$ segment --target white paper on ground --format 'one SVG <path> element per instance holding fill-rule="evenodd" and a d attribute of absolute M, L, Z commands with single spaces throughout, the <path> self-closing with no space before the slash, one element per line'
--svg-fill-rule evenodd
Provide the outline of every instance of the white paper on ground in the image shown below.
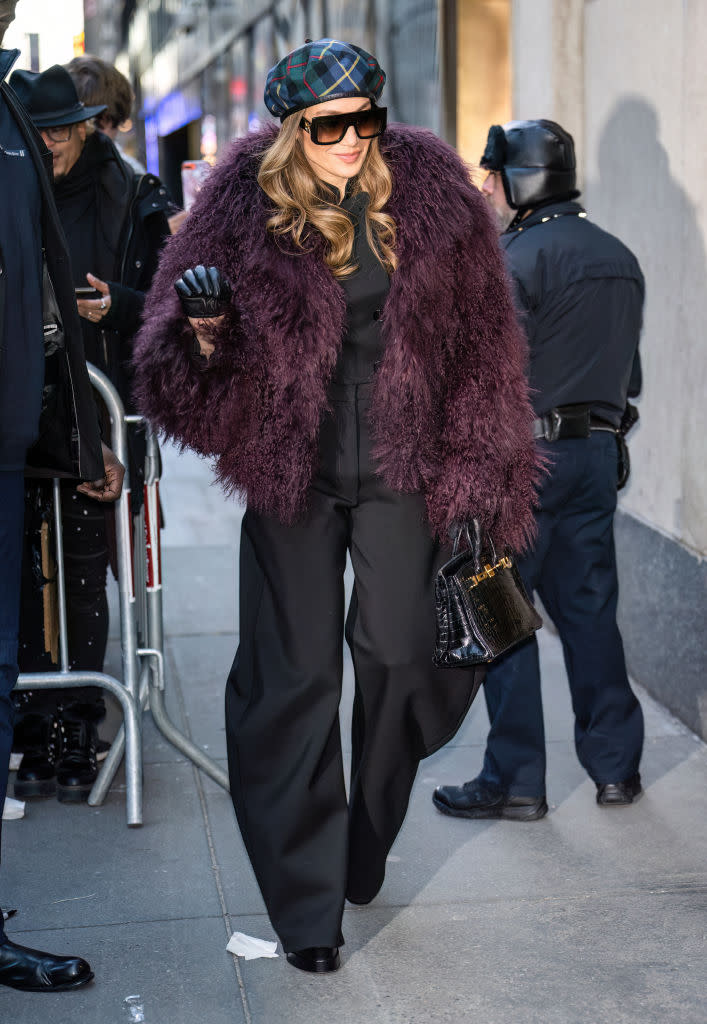
<path fill-rule="evenodd" d="M 14 752 L 10 754 L 9 771 L 17 771 L 22 763 L 23 753 L 18 753 Z"/>
<path fill-rule="evenodd" d="M 6 796 L 4 804 L 2 816 L 2 820 L 14 820 L 23 818 L 25 810 L 25 803 Z"/>
<path fill-rule="evenodd" d="M 277 943 L 249 936 L 243 933 L 238 932 L 234 932 L 229 941 L 227 947 L 227 951 L 237 955 L 242 956 L 247 960 L 259 958 L 277 958 L 278 955 L 276 951 Z"/>

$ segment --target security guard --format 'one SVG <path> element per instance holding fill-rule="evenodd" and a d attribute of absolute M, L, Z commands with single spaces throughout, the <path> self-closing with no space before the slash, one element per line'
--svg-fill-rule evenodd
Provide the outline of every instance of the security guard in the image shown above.
<path fill-rule="evenodd" d="M 489 173 L 481 189 L 494 209 L 529 343 L 529 376 L 536 417 L 535 432 L 550 469 L 540 492 L 535 546 L 518 564 L 528 591 L 537 591 L 561 636 L 575 717 L 575 744 L 579 760 L 597 786 L 597 801 L 601 806 L 630 804 L 642 792 L 638 770 L 643 741 L 643 711 L 629 685 L 616 614 L 618 591 L 613 532 L 617 485 L 625 482 L 628 463 L 623 436 L 637 413 L 627 400 L 640 392 L 641 376 L 638 348 L 644 298 L 644 280 L 635 256 L 617 239 L 590 222 L 578 199 L 573 138 L 553 121 L 532 120 L 491 127 L 481 164 Z M 484 686 L 490 726 L 481 774 L 463 785 L 438 787 L 432 799 L 441 812 L 459 817 L 534 820 L 547 814 L 545 794 L 545 745 L 537 642 L 533 638 L 490 667 Z"/>

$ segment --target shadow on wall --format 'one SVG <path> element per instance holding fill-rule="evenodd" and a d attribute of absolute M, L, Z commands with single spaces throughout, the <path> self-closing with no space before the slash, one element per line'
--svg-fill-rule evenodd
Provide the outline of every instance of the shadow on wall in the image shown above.
<path fill-rule="evenodd" d="M 655 109 L 641 97 L 627 97 L 616 103 L 599 140 L 599 181 L 586 186 L 590 215 L 636 251 L 646 278 L 646 319 L 641 345 L 645 388 L 641 405 L 642 422 L 630 438 L 635 472 L 626 490 L 626 508 L 618 513 L 616 525 L 617 557 L 621 589 L 619 617 L 630 674 L 692 729 L 707 739 L 707 654 L 702 639 L 707 613 L 707 563 L 694 552 L 707 553 L 707 453 L 704 446 L 707 435 L 707 361 L 702 343 L 707 276 L 704 241 L 693 203 L 670 170 L 689 165 L 689 152 L 668 153 L 659 138 L 660 125 Z"/>

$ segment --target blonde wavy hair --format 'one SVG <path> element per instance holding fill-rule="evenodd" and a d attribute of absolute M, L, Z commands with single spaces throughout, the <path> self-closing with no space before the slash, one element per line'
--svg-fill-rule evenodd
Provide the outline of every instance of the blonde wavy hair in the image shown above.
<path fill-rule="evenodd" d="M 344 278 L 352 274 L 357 267 L 352 262 L 354 227 L 346 213 L 328 198 L 320 180 L 306 159 L 300 139 L 299 116 L 295 114 L 285 119 L 274 142 L 264 153 L 258 175 L 258 183 L 276 207 L 267 222 L 267 229 L 276 235 L 291 235 L 297 246 L 305 249 L 308 225 L 317 230 L 327 242 L 325 261 L 336 278 Z M 356 192 L 367 192 L 370 198 L 366 212 L 366 234 L 370 247 L 389 274 L 397 268 L 395 249 L 396 229 L 394 219 L 382 211 L 392 192 L 392 177 L 379 149 L 377 138 L 373 137 L 365 160 L 354 187 Z"/>

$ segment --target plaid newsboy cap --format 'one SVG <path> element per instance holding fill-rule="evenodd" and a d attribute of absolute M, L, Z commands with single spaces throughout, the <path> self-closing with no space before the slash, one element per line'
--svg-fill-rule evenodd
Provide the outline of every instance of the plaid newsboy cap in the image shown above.
<path fill-rule="evenodd" d="M 381 94 L 387 77 L 374 56 L 353 44 L 325 38 L 313 42 L 309 41 L 280 60 L 268 73 L 265 86 L 264 101 L 269 111 L 283 121 L 290 114 L 319 103 L 338 98 L 367 97 L 376 102 Z"/>

